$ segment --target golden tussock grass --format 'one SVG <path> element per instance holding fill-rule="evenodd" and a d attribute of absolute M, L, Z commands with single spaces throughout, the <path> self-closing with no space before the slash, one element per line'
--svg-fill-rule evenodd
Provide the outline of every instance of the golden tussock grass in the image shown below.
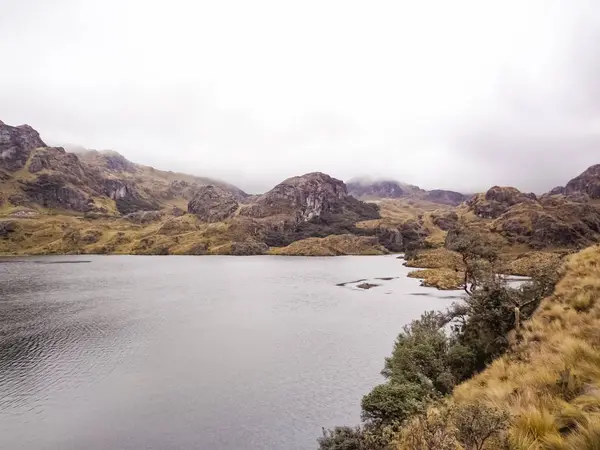
<path fill-rule="evenodd" d="M 421 285 L 427 287 L 434 287 L 443 290 L 452 290 L 461 289 L 464 281 L 464 272 L 457 271 L 453 269 L 443 268 L 436 269 L 422 269 L 409 272 L 408 277 L 421 279 Z"/>
<path fill-rule="evenodd" d="M 509 432 L 510 448 L 514 450 L 600 450 L 600 246 L 594 246 L 570 257 L 565 265 L 563 277 L 556 287 L 554 294 L 543 301 L 533 318 L 523 324 L 520 336 L 507 354 L 494 362 L 483 372 L 456 388 L 452 398 L 457 403 L 478 401 L 503 407 L 510 413 L 511 421 Z"/>
<path fill-rule="evenodd" d="M 464 267 L 461 256 L 459 253 L 442 248 L 437 248 L 435 249 L 419 251 L 414 258 L 406 262 L 406 266 L 411 267 L 419 268 L 438 269 L 443 268 L 457 270 L 464 270 Z"/>
<path fill-rule="evenodd" d="M 294 242 L 286 247 L 276 248 L 272 248 L 269 253 L 277 255 L 304 256 L 326 256 L 349 255 L 380 255 L 388 253 L 378 242 L 376 237 L 363 237 L 346 234 L 341 235 L 332 235 L 322 238 L 309 238 Z"/>

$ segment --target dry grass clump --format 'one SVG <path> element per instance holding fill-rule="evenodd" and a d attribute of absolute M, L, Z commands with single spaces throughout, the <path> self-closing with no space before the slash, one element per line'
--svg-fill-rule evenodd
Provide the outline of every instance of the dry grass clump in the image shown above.
<path fill-rule="evenodd" d="M 464 282 L 464 272 L 457 271 L 453 269 L 443 268 L 439 268 L 437 269 L 423 269 L 412 271 L 408 274 L 408 277 L 421 279 L 421 285 L 427 287 L 434 287 L 443 290 L 452 290 L 461 289 Z"/>
<path fill-rule="evenodd" d="M 377 237 L 372 237 L 356 236 L 347 234 L 341 235 L 332 235 L 322 238 L 309 238 L 294 242 L 286 247 L 271 248 L 270 254 L 278 255 L 301 256 L 327 256 L 350 255 L 380 255 L 388 253 L 378 242 Z"/>
<path fill-rule="evenodd" d="M 442 248 L 436 248 L 438 249 L 424 250 L 419 252 L 410 260 L 406 262 L 406 266 L 411 267 L 436 269 L 443 268 L 455 270 L 464 270 L 464 267 L 461 256 L 459 253 Z"/>
<path fill-rule="evenodd" d="M 552 296 L 544 300 L 531 320 L 523 324 L 522 335 L 507 354 L 493 363 L 483 372 L 455 389 L 453 399 L 457 404 L 479 402 L 490 405 L 502 405 L 510 414 L 511 419 L 508 434 L 511 450 L 583 450 L 600 448 L 600 246 L 594 246 L 570 257 L 566 265 L 563 277 Z"/>
<path fill-rule="evenodd" d="M 533 251 L 518 255 L 507 254 L 502 255 L 501 272 L 512 275 L 531 276 L 535 274 L 540 268 L 544 267 L 555 266 L 566 254 L 562 252 L 552 252 Z"/>

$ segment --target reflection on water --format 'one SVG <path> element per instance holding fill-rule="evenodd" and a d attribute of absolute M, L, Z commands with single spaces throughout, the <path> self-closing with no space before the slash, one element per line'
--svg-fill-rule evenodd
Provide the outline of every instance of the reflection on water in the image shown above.
<path fill-rule="evenodd" d="M 418 280 L 405 278 L 407 270 L 393 257 L 292 258 L 280 257 L 174 257 L 91 256 L 31 258 L 0 265 L 0 448 L 39 449 L 180 449 L 184 448 L 255 449 L 312 449 L 322 427 L 358 422 L 360 397 L 381 380 L 379 372 L 400 328 L 425 310 L 443 308 L 452 302 L 433 290 L 419 287 Z M 335 285 L 361 278 L 379 285 L 373 289 L 341 288 Z"/>

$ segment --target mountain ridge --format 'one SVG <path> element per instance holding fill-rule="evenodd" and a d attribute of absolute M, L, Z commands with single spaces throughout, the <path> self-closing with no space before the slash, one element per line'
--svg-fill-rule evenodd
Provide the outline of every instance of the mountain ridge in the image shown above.
<path fill-rule="evenodd" d="M 418 186 L 397 181 L 392 179 L 372 179 L 368 177 L 351 178 L 347 183 L 348 191 L 357 198 L 363 200 L 396 199 L 403 198 L 427 201 L 446 205 L 457 206 L 469 197 L 456 191 L 440 189 L 434 189 L 429 191 L 422 189 Z"/>
<path fill-rule="evenodd" d="M 261 195 L 249 195 L 232 184 L 208 178 L 157 169 L 132 162 L 117 152 L 89 150 L 79 147 L 73 154 L 63 148 L 47 146 L 36 131 L 28 125 L 13 127 L 0 123 L 0 254 L 87 253 L 201 254 L 210 253 L 254 254 L 272 251 L 282 254 L 304 254 L 312 251 L 327 252 L 359 251 L 364 252 L 428 250 L 443 247 L 448 233 L 461 222 L 501 237 L 507 249 L 526 248 L 530 250 L 578 248 L 598 241 L 600 233 L 600 207 L 597 188 L 600 184 L 600 166 L 593 166 L 568 182 L 564 187 L 539 196 L 520 192 L 517 188 L 494 186 L 486 192 L 470 196 L 447 190 L 424 190 L 416 186 L 389 180 L 355 179 L 345 183 L 319 171 L 288 178 Z M 322 239 L 332 235 L 348 237 L 325 242 L 311 240 L 287 250 L 276 250 L 307 239 Z M 334 241 L 336 250 L 323 250 Z"/>

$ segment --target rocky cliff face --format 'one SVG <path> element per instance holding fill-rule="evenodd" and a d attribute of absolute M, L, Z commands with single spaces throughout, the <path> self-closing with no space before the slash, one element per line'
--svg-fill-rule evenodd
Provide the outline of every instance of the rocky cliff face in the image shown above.
<path fill-rule="evenodd" d="M 378 206 L 360 201 L 349 195 L 343 182 L 328 175 L 317 172 L 287 179 L 268 192 L 240 207 L 239 216 L 254 219 L 261 229 L 256 233 L 270 246 L 286 246 L 292 242 L 310 237 L 323 237 L 333 234 L 361 234 L 361 230 L 356 228 L 356 223 L 363 220 L 379 218 Z"/>
<path fill-rule="evenodd" d="M 567 195 L 578 194 L 585 194 L 594 199 L 600 199 L 600 164 L 590 167 L 581 174 L 568 182 L 564 189 L 564 193 Z"/>
<path fill-rule="evenodd" d="M 48 147 L 33 128 L 27 125 L 12 127 L 0 122 L 0 182 L 2 186 L 0 204 L 10 207 L 48 208 L 88 213 L 93 212 L 111 215 L 125 215 L 140 211 L 165 210 L 173 211 L 185 206 L 199 188 L 208 184 L 218 185 L 229 191 L 237 198 L 244 198 L 246 194 L 233 186 L 205 178 L 156 170 L 152 168 L 135 164 L 113 151 L 88 151 L 79 147 L 74 154 L 60 147 Z"/>
<path fill-rule="evenodd" d="M 45 143 L 40 138 L 39 133 L 28 125 L 23 125 L 16 127 L 9 126 L 0 121 L 0 168 L 10 172 L 18 170 L 24 167 L 29 158 L 30 152 L 37 147 L 46 147 Z"/>
<path fill-rule="evenodd" d="M 239 205 L 231 192 L 217 186 L 210 185 L 199 188 L 197 192 L 188 205 L 188 212 L 195 215 L 201 220 L 205 222 L 220 222 L 232 216 L 237 210 Z"/>
<path fill-rule="evenodd" d="M 342 181 L 319 172 L 315 172 L 300 176 L 287 179 L 268 192 L 258 198 L 251 204 L 242 209 L 241 214 L 249 217 L 260 218 L 282 215 L 290 216 L 297 222 L 304 222 L 321 218 L 328 215 L 345 214 L 355 214 L 359 216 L 365 215 L 371 218 L 376 214 L 376 206 L 370 207 L 348 195 L 347 188 Z"/>

